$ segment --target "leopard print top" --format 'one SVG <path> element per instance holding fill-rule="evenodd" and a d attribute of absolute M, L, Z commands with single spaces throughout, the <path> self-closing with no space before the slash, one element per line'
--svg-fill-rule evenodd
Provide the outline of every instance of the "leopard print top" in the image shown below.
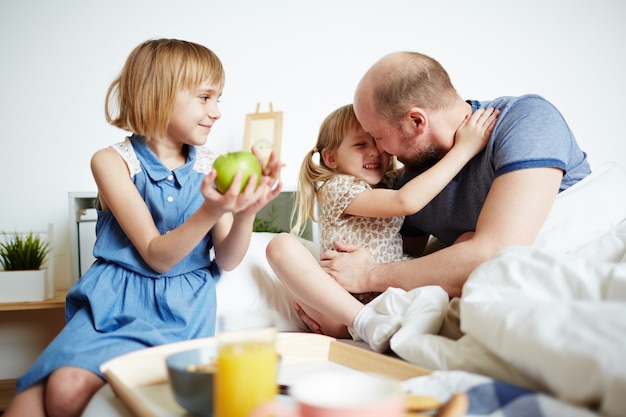
<path fill-rule="evenodd" d="M 388 217 L 364 217 L 342 214 L 353 199 L 360 193 L 372 187 L 363 181 L 348 175 L 338 175 L 326 181 L 320 189 L 321 195 L 320 206 L 321 252 L 334 248 L 334 241 L 341 241 L 365 248 L 369 251 L 374 261 L 378 263 L 386 263 L 409 259 L 403 252 L 402 238 L 399 232 L 404 220 L 404 216 Z M 364 294 L 352 294 L 363 303 L 371 301 L 378 293 L 368 293 Z M 386 204 L 382 200 L 379 204 Z"/>
<path fill-rule="evenodd" d="M 344 210 L 359 193 L 371 189 L 370 185 L 363 181 L 347 175 L 338 175 L 326 181 L 320 190 L 323 194 L 321 200 L 326 203 L 320 205 L 321 250 L 334 249 L 334 241 L 340 241 L 367 248 L 376 263 L 384 263 L 398 261 L 405 259 L 403 254 L 402 241 L 399 231 L 403 222 L 404 216 L 388 217 L 363 217 L 343 214 Z M 384 200 L 379 203 L 384 205 Z"/>

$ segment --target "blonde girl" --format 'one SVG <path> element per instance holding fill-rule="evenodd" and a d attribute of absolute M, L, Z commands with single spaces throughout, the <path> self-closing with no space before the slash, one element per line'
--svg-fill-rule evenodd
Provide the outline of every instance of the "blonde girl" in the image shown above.
<path fill-rule="evenodd" d="M 239 194 L 242 178 L 238 173 L 229 190 L 222 195 L 212 186 L 217 173 L 212 168 L 215 155 L 203 146 L 213 125 L 221 116 L 217 105 L 226 79 L 219 57 L 204 46 L 176 39 L 159 39 L 143 42 L 132 51 L 119 76 L 109 88 L 106 99 L 106 118 L 111 124 L 132 134 L 124 140 L 95 153 L 90 161 L 93 175 L 98 188 L 95 262 L 68 292 L 66 308 L 66 326 L 18 382 L 17 395 L 3 417 L 26 416 L 79 416 L 104 381 L 99 365 L 118 355 L 151 346 L 214 334 L 216 306 L 215 284 L 222 270 L 231 270 L 240 263 L 249 245 L 255 213 L 278 194 L 280 163 L 271 155 L 258 188 L 254 187 L 256 178 L 252 178 L 243 192 Z"/>

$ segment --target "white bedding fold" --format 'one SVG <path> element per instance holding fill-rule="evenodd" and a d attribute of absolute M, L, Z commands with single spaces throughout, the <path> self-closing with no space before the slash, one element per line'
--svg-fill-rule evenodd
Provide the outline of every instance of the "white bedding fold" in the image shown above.
<path fill-rule="evenodd" d="M 590 259 L 591 253 L 557 254 L 537 249 L 520 247 L 503 250 L 497 257 L 477 268 L 465 285 L 460 305 L 461 326 L 466 335 L 455 341 L 432 335 L 416 335 L 402 328 L 391 340 L 391 350 L 406 360 L 432 369 L 447 370 L 461 370 L 489 376 L 496 379 L 549 393 L 563 401 L 597 408 L 602 414 L 620 416 L 626 408 L 626 263 L 622 260 L 626 251 L 615 261 L 601 259 L 597 252 L 595 261 Z M 626 221 L 614 231 L 605 235 L 605 239 L 626 239 Z M 595 248 L 604 246 L 600 244 L 587 247 Z"/>
<path fill-rule="evenodd" d="M 391 350 L 406 360 L 436 370 L 460 370 L 486 375 L 496 379 L 549 393 L 561 400 L 593 408 L 607 416 L 623 416 L 626 409 L 626 220 L 626 171 L 614 165 L 599 170 L 594 176 L 557 199 L 554 209 L 534 247 L 516 247 L 506 249 L 474 271 L 464 287 L 460 305 L 461 328 L 466 335 L 455 341 L 432 335 L 416 335 L 402 328 L 391 340 Z"/>
<path fill-rule="evenodd" d="M 463 330 L 474 337 L 478 343 L 524 375 L 530 385 L 545 389 L 556 397 L 573 403 L 589 405 L 598 404 L 601 411 L 609 415 L 621 415 L 626 408 L 626 300 L 623 289 L 626 285 L 626 263 L 596 262 L 565 255 L 552 255 L 526 248 L 515 248 L 503 252 L 495 260 L 478 269 L 465 286 L 461 306 L 461 321 Z"/>

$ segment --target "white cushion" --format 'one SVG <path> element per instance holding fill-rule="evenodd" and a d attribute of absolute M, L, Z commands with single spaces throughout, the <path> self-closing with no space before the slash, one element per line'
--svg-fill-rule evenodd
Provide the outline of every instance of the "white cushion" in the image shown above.
<path fill-rule="evenodd" d="M 252 236 L 248 252 L 238 267 L 231 271 L 225 271 L 217 285 L 217 315 L 236 312 L 244 313 L 267 308 L 275 310 L 279 316 L 279 331 L 309 331 L 300 319 L 295 309 L 295 305 L 284 286 L 276 276 L 266 259 L 265 251 L 268 243 L 277 234 L 265 232 L 254 232 Z M 300 239 L 303 244 L 319 259 L 319 246 L 311 241 Z"/>
<path fill-rule="evenodd" d="M 559 194 L 550 213 L 535 242 L 534 247 L 566 253 L 576 250 L 612 229 L 626 218 L 626 170 L 612 163 L 606 163 L 580 182 Z"/>

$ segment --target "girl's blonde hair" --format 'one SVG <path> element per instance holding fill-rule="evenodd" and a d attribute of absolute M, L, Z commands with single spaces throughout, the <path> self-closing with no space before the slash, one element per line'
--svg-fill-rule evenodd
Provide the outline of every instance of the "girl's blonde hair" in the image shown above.
<path fill-rule="evenodd" d="M 358 129 L 360 125 L 355 115 L 352 103 L 341 107 L 334 111 L 325 118 L 321 125 L 315 147 L 307 153 L 301 165 L 298 182 L 297 203 L 294 207 L 291 218 L 292 227 L 290 232 L 299 236 L 303 231 L 308 219 L 317 222 L 315 214 L 315 205 L 317 200 L 321 204 L 325 203 L 323 193 L 320 192 L 325 182 L 338 174 L 325 164 L 322 154 L 323 150 L 335 151 L 340 145 L 350 130 Z M 395 178 L 396 166 L 395 157 L 392 158 L 388 171 L 379 186 L 390 187 Z M 313 157 L 319 153 L 319 163 Z"/>
<path fill-rule="evenodd" d="M 148 140 L 161 136 L 165 133 L 173 111 L 176 96 L 179 91 L 195 89 L 204 82 L 216 83 L 222 90 L 225 79 L 225 73 L 220 59 L 209 49 L 196 43 L 174 39 L 157 39 L 144 42 L 136 47 L 129 56 L 118 78 L 113 81 L 107 92 L 105 102 L 105 115 L 107 122 L 121 129 L 143 136 Z"/>

